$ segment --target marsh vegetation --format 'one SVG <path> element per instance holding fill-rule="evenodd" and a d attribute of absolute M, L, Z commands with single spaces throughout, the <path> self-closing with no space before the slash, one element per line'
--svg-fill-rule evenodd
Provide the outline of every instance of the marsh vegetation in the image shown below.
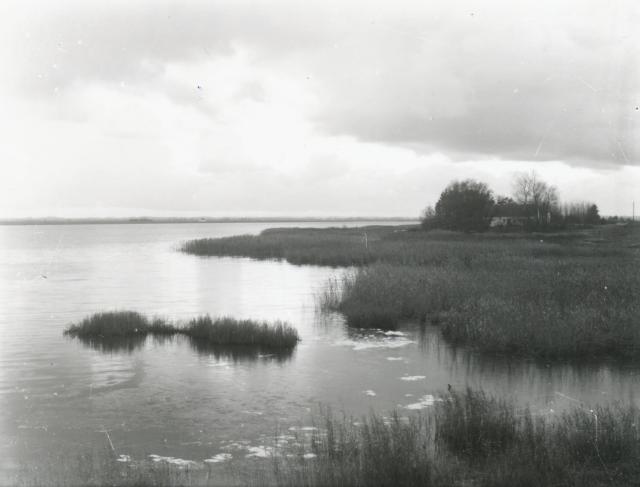
<path fill-rule="evenodd" d="M 285 349 L 293 349 L 299 340 L 297 329 L 285 323 L 279 322 L 272 324 L 247 320 L 238 320 L 231 318 L 222 318 L 214 319 L 209 316 L 203 316 L 192 319 L 182 326 L 161 318 L 150 319 L 139 313 L 132 311 L 113 311 L 94 314 L 67 328 L 63 334 L 98 345 L 103 344 L 108 349 L 111 344 L 122 343 L 125 338 L 131 343 L 138 343 L 147 336 L 164 337 L 178 335 L 184 335 L 202 348 L 213 350 L 217 347 L 233 347 L 256 348 L 268 350 Z"/>
<path fill-rule="evenodd" d="M 279 258 L 294 263 L 357 267 L 343 278 L 330 282 L 319 300 L 323 308 L 342 312 L 351 326 L 393 329 L 406 320 L 440 324 L 444 337 L 454 343 L 473 346 L 484 351 L 550 357 L 582 357 L 611 355 L 634 358 L 640 350 L 640 299 L 639 249 L 640 227 L 630 224 L 601 226 L 571 231 L 538 234 L 502 233 L 468 234 L 435 230 L 426 232 L 410 227 L 369 227 L 342 229 L 275 229 L 258 235 L 194 241 L 184 245 L 182 250 L 200 255 L 237 255 L 265 259 Z"/>
<path fill-rule="evenodd" d="M 373 413 L 359 420 L 325 413 L 320 431 L 311 440 L 312 451 L 317 455 L 314 461 L 301 463 L 285 461 L 278 471 L 278 485 L 429 486 L 473 485 L 484 486 L 574 486 L 629 485 L 640 473 L 638 427 L 640 413 L 637 408 L 601 407 L 593 409 L 578 407 L 562 412 L 545 411 L 535 412 L 527 408 L 519 408 L 509 401 L 490 397 L 479 391 L 468 390 L 463 392 L 450 392 L 437 401 L 431 413 L 404 418 L 398 410 L 386 417 Z"/>

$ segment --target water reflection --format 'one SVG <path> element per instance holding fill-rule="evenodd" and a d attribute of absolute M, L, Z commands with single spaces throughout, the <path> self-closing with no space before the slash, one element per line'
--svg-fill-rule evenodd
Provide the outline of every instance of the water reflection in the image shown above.
<path fill-rule="evenodd" d="M 76 339 L 85 346 L 97 351 L 110 354 L 117 353 L 130 354 L 142 348 L 149 339 L 156 345 L 161 346 L 186 341 L 194 351 L 201 355 L 214 358 L 219 361 L 245 362 L 274 361 L 278 363 L 284 363 L 292 359 L 295 349 L 272 350 L 249 346 L 227 345 L 214 345 L 200 339 L 189 337 L 166 335 L 135 335 L 124 337 L 76 337 L 71 339 Z"/>
<path fill-rule="evenodd" d="M 92 349 L 105 353 L 126 353 L 130 354 L 139 349 L 146 343 L 146 336 L 142 335 L 133 335 L 135 336 L 123 337 L 83 337 L 71 338 L 79 340 L 84 345 Z"/>
<path fill-rule="evenodd" d="M 549 410 L 576 403 L 640 402 L 640 368 L 612 363 L 584 364 L 548 363 L 477 354 L 467 349 L 450 347 L 441 337 L 437 328 L 408 324 L 396 332 L 349 328 L 339 313 L 318 313 L 316 298 L 330 278 L 340 278 L 340 271 L 317 267 L 298 267 L 280 262 L 262 262 L 243 259 L 199 259 L 174 251 L 175 243 L 185 239 L 257 232 L 267 225 L 121 225 L 26 227 L 0 227 L 0 417 L 0 456 L 20 461 L 66 447 L 81 451 L 106 438 L 96 430 L 109 429 L 118 452 L 144 458 L 151 454 L 201 460 L 224 451 L 221 446 L 242 440 L 251 446 L 274 430 L 276 421 L 286 429 L 306 419 L 309 409 L 319 403 L 330 404 L 357 415 L 373 409 L 383 412 L 398 408 L 406 413 L 417 407 L 430 407 L 423 398 L 436 397 L 450 385 L 458 391 L 469 387 Z M 211 346 L 182 337 L 140 337 L 122 340 L 87 340 L 63 339 L 63 327 L 98 310 L 129 309 L 182 322 L 203 314 L 270 321 L 283 320 L 296 326 L 302 339 L 295 350 L 284 353 Z"/>
<path fill-rule="evenodd" d="M 278 363 L 283 363 L 291 360 L 296 349 L 272 350 L 262 350 L 255 347 L 237 346 L 229 346 L 213 345 L 207 342 L 189 337 L 188 338 L 189 344 L 198 354 L 206 356 L 212 356 L 217 360 L 230 360 L 235 363 L 240 362 L 274 361 Z"/>

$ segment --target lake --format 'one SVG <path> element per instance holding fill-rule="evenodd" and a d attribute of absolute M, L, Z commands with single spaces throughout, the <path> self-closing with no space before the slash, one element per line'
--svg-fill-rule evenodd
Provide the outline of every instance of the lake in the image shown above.
<path fill-rule="evenodd" d="M 178 245 L 186 239 L 256 233 L 273 226 L 335 226 L 343 223 L 289 222 L 285 224 L 257 223 L 140 224 L 0 226 L 0 467 L 3 473 L 63 452 L 70 455 L 105 445 L 132 461 L 154 458 L 158 460 L 242 464 L 267 456 L 277 436 L 282 442 L 313 427 L 312 418 L 321 403 L 354 415 L 397 408 L 403 415 L 431 407 L 448 386 L 458 389 L 473 387 L 529 405 L 539 414 L 551 414 L 568 406 L 613 402 L 636 403 L 640 400 L 640 368 L 612 363 L 571 364 L 538 362 L 485 356 L 463 349 L 453 349 L 440 339 L 437 329 L 408 324 L 398 332 L 349 330 L 340 314 L 320 312 L 315 299 L 330 278 L 340 277 L 346 270 L 237 258 L 202 258 L 177 252 Z M 181 320 L 207 313 L 216 316 L 288 321 L 298 329 L 302 340 L 291 355 L 213 354 L 179 338 L 162 341 L 151 338 L 124 348 L 96 349 L 61 334 L 67 325 L 97 311 L 124 309 Z"/>

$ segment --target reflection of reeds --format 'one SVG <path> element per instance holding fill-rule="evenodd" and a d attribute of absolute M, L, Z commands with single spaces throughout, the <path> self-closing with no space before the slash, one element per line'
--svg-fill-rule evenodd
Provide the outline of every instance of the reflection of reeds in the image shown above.
<path fill-rule="evenodd" d="M 96 337 L 79 336 L 78 338 L 83 344 L 101 352 L 109 353 L 118 352 L 128 352 L 130 353 L 142 347 L 146 340 L 146 334 L 137 334 L 130 336 Z"/>
<path fill-rule="evenodd" d="M 254 346 L 245 346 L 239 345 L 233 346 L 212 344 L 197 338 L 189 337 L 189 342 L 191 346 L 197 353 L 207 356 L 212 356 L 217 360 L 239 362 L 256 362 L 261 360 L 268 361 L 285 362 L 291 358 L 293 354 L 294 348 L 287 348 L 263 350 Z"/>
<path fill-rule="evenodd" d="M 239 347 L 256 350 L 292 350 L 299 340 L 296 329 L 285 323 L 278 322 L 273 324 L 248 320 L 237 320 L 230 318 L 211 319 L 208 315 L 190 320 L 185 326 L 177 326 L 169 321 L 158 318 L 150 319 L 136 312 L 129 311 L 99 312 L 84 319 L 80 323 L 71 325 L 63 334 L 70 336 L 77 337 L 90 346 L 106 351 L 123 350 L 132 350 L 143 343 L 148 334 L 158 338 L 179 335 L 188 336 L 192 343 L 197 343 L 202 347 Z"/>

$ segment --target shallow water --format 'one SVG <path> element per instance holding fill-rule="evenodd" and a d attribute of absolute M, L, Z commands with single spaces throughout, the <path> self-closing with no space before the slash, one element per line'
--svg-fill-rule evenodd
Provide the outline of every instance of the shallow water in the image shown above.
<path fill-rule="evenodd" d="M 192 224 L 0 226 L 0 466 L 4 472 L 25 463 L 61 452 L 85 451 L 100 445 L 113 449 L 122 463 L 139 459 L 185 465 L 193 461 L 210 465 L 252 461 L 269 455 L 271 447 L 312 431 L 311 413 L 321 403 L 355 414 L 399 408 L 407 413 L 432 406 L 448 388 L 474 387 L 531 404 L 539 414 L 551 414 L 569 405 L 640 401 L 640 368 L 613 364 L 549 364 L 482 356 L 449 347 L 433 328 L 422 332 L 409 324 L 398 333 L 350 330 L 339 315 L 318 313 L 314 298 L 328 280 L 344 270 L 230 258 L 198 258 L 175 251 L 179 242 L 190 238 L 255 233 L 274 224 L 216 223 Z M 97 311 L 125 308 L 181 320 L 205 313 L 218 316 L 288 321 L 297 327 L 303 340 L 290 356 L 227 353 L 194 347 L 187 339 L 155 340 L 95 347 L 61 336 L 65 326 Z M 318 222 L 287 224 L 291 226 L 321 226 Z"/>

